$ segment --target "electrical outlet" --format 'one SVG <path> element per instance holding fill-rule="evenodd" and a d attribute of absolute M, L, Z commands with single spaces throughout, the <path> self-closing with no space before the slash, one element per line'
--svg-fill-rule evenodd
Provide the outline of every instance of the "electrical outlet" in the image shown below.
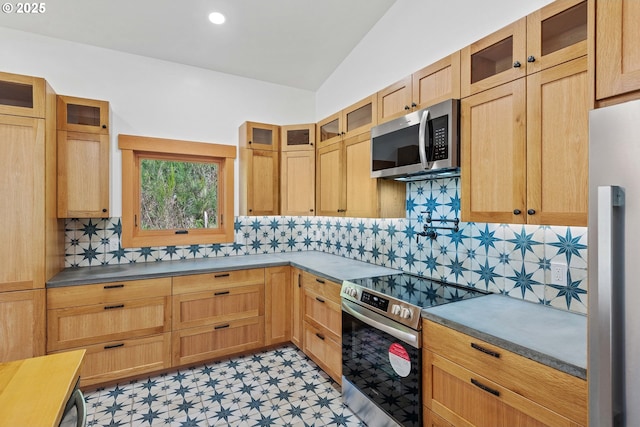
<path fill-rule="evenodd" d="M 560 263 L 551 263 L 551 284 L 562 286 L 567 286 L 567 265 Z"/>
<path fill-rule="evenodd" d="M 110 238 L 109 241 L 109 250 L 111 251 L 115 251 L 119 250 L 119 239 L 117 238 Z"/>
<path fill-rule="evenodd" d="M 372 251 L 373 249 L 373 239 L 370 237 L 366 237 L 365 240 L 365 250 L 368 251 Z"/>

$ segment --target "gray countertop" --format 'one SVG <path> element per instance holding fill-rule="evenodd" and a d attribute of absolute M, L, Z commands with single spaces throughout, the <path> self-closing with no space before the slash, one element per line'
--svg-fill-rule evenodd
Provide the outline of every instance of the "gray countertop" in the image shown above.
<path fill-rule="evenodd" d="M 552 308 L 502 295 L 493 294 L 486 296 L 465 300 L 422 310 L 423 317 L 466 334 L 506 349 L 520 355 L 580 378 L 586 379 L 587 357 L 587 316 Z"/>
<path fill-rule="evenodd" d="M 214 272 L 290 265 L 339 283 L 344 280 L 390 274 L 400 273 L 400 271 L 317 251 L 295 252 L 278 254 L 250 255 L 155 262 L 86 267 L 67 268 L 46 282 L 48 288 L 100 283 L 129 280 L 135 280 Z"/>

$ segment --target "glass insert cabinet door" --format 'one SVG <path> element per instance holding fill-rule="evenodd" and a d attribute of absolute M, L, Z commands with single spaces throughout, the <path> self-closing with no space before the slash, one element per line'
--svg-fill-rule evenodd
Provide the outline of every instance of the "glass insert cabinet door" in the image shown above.
<path fill-rule="evenodd" d="M 109 103 L 105 101 L 72 97 L 62 95 L 58 95 L 58 110 L 57 114 L 59 130 L 93 133 L 109 134 Z"/>
<path fill-rule="evenodd" d="M 280 130 L 279 126 L 270 124 L 246 121 L 240 126 L 239 133 L 239 144 L 241 148 L 271 151 L 279 151 Z"/>
<path fill-rule="evenodd" d="M 290 151 L 300 151 L 315 150 L 315 123 L 310 124 L 290 125 L 281 127 L 281 145 L 282 143 L 281 151 L 285 152 Z"/>
<path fill-rule="evenodd" d="M 0 114 L 4 114 L 27 117 L 43 118 L 45 115 L 45 87 L 46 83 L 43 79 L 7 73 L 0 72 Z"/>

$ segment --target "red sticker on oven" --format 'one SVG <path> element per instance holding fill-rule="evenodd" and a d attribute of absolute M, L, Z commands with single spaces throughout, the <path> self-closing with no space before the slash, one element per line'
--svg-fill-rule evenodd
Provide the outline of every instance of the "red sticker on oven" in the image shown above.
<path fill-rule="evenodd" d="M 393 343 L 389 348 L 389 360 L 392 367 L 397 374 L 402 377 L 406 377 L 410 374 L 411 370 L 411 363 L 408 352 L 406 350 L 403 346 L 397 343 Z"/>

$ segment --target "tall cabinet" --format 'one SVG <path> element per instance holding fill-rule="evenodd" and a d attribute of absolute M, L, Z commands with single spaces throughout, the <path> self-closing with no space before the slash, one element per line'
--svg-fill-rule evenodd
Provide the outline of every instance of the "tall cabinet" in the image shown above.
<path fill-rule="evenodd" d="M 56 101 L 55 94 L 44 79 L 5 73 L 0 73 L 0 140 L 3 146 L 3 153 L 0 157 L 0 213 L 5 229 L 4 245 L 0 245 L 0 362 L 43 355 L 45 351 L 45 281 L 63 268 L 64 226 L 56 217 L 56 154 L 55 121 Z"/>
<path fill-rule="evenodd" d="M 299 216 L 308 216 L 315 215 L 315 124 L 303 124 L 282 126 L 281 131 L 280 210 L 282 215 Z"/>

